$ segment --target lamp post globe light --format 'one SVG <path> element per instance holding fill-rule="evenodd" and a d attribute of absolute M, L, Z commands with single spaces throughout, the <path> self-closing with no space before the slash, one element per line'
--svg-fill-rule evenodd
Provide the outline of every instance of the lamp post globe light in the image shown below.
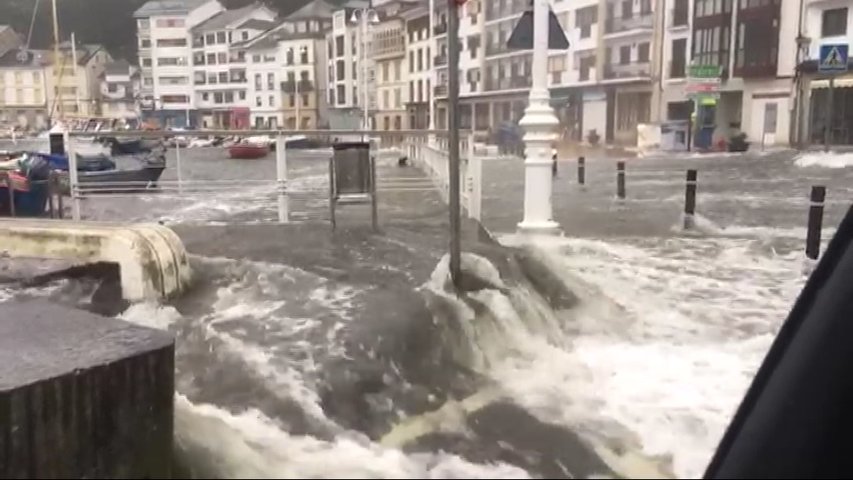
<path fill-rule="evenodd" d="M 370 130 L 369 111 L 369 95 L 368 91 L 367 66 L 368 57 L 367 48 L 368 43 L 367 38 L 370 25 L 375 25 L 379 23 L 379 15 L 377 11 L 370 7 L 359 8 L 354 9 L 350 18 L 350 24 L 359 25 L 359 37 L 360 41 L 359 56 L 359 62 L 361 65 L 361 72 L 359 76 L 361 80 L 362 104 L 362 110 L 363 114 L 362 123 L 362 130 Z"/>

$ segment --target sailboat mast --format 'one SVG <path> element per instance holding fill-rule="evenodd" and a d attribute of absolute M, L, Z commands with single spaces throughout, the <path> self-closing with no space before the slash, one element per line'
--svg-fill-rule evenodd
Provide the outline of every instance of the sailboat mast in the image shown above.
<path fill-rule="evenodd" d="M 78 60 L 76 46 L 76 35 L 72 31 L 71 36 L 72 62 L 73 62 L 74 88 L 75 95 L 76 113 L 77 115 L 81 115 L 83 113 L 81 107 L 79 87 L 78 72 Z"/>
<path fill-rule="evenodd" d="M 58 113 L 60 122 L 64 120 L 64 108 L 62 96 L 62 90 L 60 86 L 62 64 L 60 62 L 60 46 L 58 20 L 56 0 L 52 0 L 53 29 L 54 31 L 54 60 L 53 64 L 55 80 L 55 87 L 58 100 Z"/>

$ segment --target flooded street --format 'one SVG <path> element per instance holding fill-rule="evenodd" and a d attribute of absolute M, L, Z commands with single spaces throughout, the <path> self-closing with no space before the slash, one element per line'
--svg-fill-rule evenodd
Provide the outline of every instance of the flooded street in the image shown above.
<path fill-rule="evenodd" d="M 349 478 L 577 477 L 667 474 L 700 476 L 730 417 L 804 282 L 803 251 L 810 185 L 828 186 L 824 241 L 828 240 L 853 197 L 853 167 L 798 161 L 789 152 L 739 156 L 627 159 L 627 200 L 615 199 L 615 159 L 587 158 L 586 187 L 577 186 L 573 161 L 562 162 L 555 184 L 554 213 L 566 236 L 537 241 L 534 249 L 513 233 L 522 211 L 523 167 L 519 160 L 487 160 L 484 165 L 483 225 L 508 247 L 476 243 L 477 229 L 467 224 L 463 248 L 478 253 L 465 261 L 472 275 L 493 282 L 460 298 L 446 290 L 447 209 L 435 191 L 383 191 L 383 183 L 423 176 L 414 167 L 399 168 L 393 155 L 379 158 L 380 234 L 371 231 L 368 206 L 346 206 L 339 213 L 339 230 L 333 234 L 328 222 L 328 151 L 288 151 L 292 224 L 277 226 L 274 156 L 255 161 L 227 159 L 220 148 L 181 150 L 182 190 L 84 199 L 83 218 L 95 220 L 163 222 L 177 231 L 190 253 L 197 286 L 169 305 L 135 304 L 118 314 L 127 321 L 169 330 L 177 336 L 176 433 L 181 458 L 193 476 Z M 0 299 L 39 297 L 82 308 L 109 308 L 112 277 L 87 276 L 34 286 L 0 285 Z M 555 270 L 577 299 L 561 302 L 532 287 L 541 281 L 521 251 Z M 686 168 L 699 170 L 698 229 L 687 234 L 680 229 Z M 177 180 L 177 160 L 172 149 L 164 180 Z"/>

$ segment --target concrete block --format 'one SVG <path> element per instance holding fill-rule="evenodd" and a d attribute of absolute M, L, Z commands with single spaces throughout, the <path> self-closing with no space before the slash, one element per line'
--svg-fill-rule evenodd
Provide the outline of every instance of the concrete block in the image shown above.
<path fill-rule="evenodd" d="M 174 394 L 174 338 L 166 332 L 138 326 L 122 321 L 41 301 L 0 304 L 0 478 L 169 478 L 172 474 Z"/>

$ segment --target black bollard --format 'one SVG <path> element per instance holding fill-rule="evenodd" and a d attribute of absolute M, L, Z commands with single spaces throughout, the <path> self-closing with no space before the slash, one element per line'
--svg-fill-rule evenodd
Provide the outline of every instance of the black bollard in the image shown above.
<path fill-rule="evenodd" d="M 578 169 L 577 173 L 578 185 L 585 185 L 585 157 L 581 156 L 578 158 L 577 169 Z"/>
<path fill-rule="evenodd" d="M 817 260 L 819 256 L 820 250 L 821 234 L 826 188 L 825 186 L 813 186 L 811 190 L 810 200 L 810 206 L 808 220 L 808 227 L 806 243 L 806 256 L 810 259 Z"/>
<path fill-rule="evenodd" d="M 625 183 L 625 161 L 617 161 L 617 196 L 620 200 L 624 200 L 626 198 Z"/>
<path fill-rule="evenodd" d="M 687 170 L 686 178 L 685 195 L 684 220 L 684 229 L 687 230 L 694 228 L 695 224 L 696 190 L 697 192 L 697 170 L 690 169 L 692 170 Z"/>
<path fill-rule="evenodd" d="M 552 157 L 552 177 L 556 178 L 557 176 L 558 171 L 557 158 L 557 152 L 553 150 Z"/>

